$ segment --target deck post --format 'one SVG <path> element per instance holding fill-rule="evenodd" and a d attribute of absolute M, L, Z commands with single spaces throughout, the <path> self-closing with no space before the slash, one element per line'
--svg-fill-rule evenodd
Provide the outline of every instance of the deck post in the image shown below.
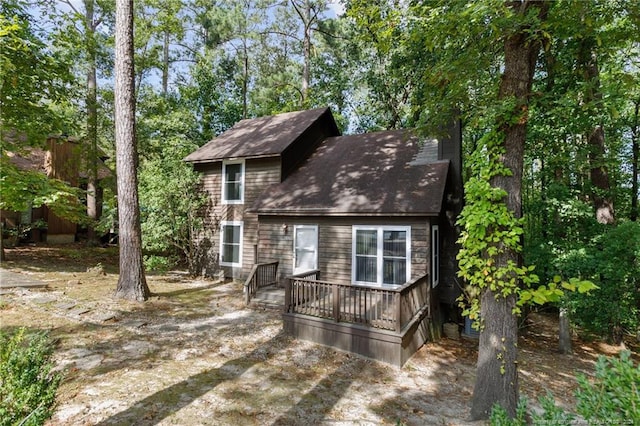
<path fill-rule="evenodd" d="M 395 331 L 399 333 L 401 332 L 402 326 L 402 314 L 401 297 L 401 293 L 397 291 L 394 295 L 395 321 L 396 319 Z"/>
<path fill-rule="evenodd" d="M 279 262 L 277 261 L 276 260 L 273 275 L 273 281 L 276 287 L 280 287 L 280 282 L 278 279 L 278 272 Z"/>
<path fill-rule="evenodd" d="M 283 308 L 285 313 L 289 312 L 291 304 L 292 281 L 292 279 L 290 278 L 286 278 L 285 283 L 285 292 Z"/>
<path fill-rule="evenodd" d="M 333 309 L 334 318 L 335 322 L 339 322 L 340 320 L 340 301 L 339 294 L 340 294 L 338 285 L 333 285 L 332 287 Z"/>

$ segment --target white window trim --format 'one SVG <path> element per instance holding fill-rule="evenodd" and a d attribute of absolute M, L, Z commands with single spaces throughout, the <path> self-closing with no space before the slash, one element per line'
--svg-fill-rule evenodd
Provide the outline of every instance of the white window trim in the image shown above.
<path fill-rule="evenodd" d="M 318 229 L 318 225 L 294 225 L 293 246 L 293 275 L 300 273 L 308 271 L 296 268 L 297 260 L 296 256 L 297 252 L 296 242 L 297 240 L 297 233 L 299 229 L 314 229 L 315 233 L 315 256 L 314 263 L 315 265 L 313 269 L 317 269 L 318 265 L 318 242 L 319 236 Z"/>
<path fill-rule="evenodd" d="M 242 266 L 243 252 L 243 221 L 220 221 L 220 243 L 219 247 L 220 259 L 220 266 L 240 267 Z M 224 238 L 224 234 L 223 230 L 224 226 L 240 226 L 240 236 L 239 258 L 237 263 L 233 262 L 224 262 L 222 261 Z"/>
<path fill-rule="evenodd" d="M 439 233 L 439 225 L 432 225 L 431 230 L 431 264 L 432 284 L 432 288 L 434 288 L 439 284 L 440 272 L 440 243 L 441 241 Z"/>
<path fill-rule="evenodd" d="M 352 225 L 352 284 L 368 285 L 369 286 L 399 287 L 401 285 L 387 284 L 383 284 L 383 239 L 384 231 L 405 231 L 407 240 L 406 249 L 406 272 L 405 283 L 411 280 L 411 226 L 396 226 L 388 225 L 382 226 Z M 356 233 L 360 230 L 373 230 L 377 231 L 377 252 L 376 256 L 377 266 L 377 283 L 356 280 Z"/>
<path fill-rule="evenodd" d="M 222 171 L 221 182 L 222 180 L 221 196 L 222 204 L 244 204 L 245 173 L 246 168 L 244 160 L 224 160 L 222 166 Z M 236 164 L 241 164 L 240 200 L 228 200 L 226 192 L 226 165 L 233 165 Z"/>

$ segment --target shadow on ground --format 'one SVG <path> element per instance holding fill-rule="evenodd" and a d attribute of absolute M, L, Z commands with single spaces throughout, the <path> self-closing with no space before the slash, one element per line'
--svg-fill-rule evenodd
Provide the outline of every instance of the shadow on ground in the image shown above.
<path fill-rule="evenodd" d="M 237 379 L 250 368 L 259 362 L 263 362 L 276 354 L 272 351 L 267 351 L 267 358 L 265 359 L 263 346 L 271 347 L 275 346 L 274 341 L 284 341 L 282 332 L 271 340 L 243 356 L 228 361 L 219 367 L 209 369 L 181 381 L 134 403 L 128 408 L 98 423 L 98 425 L 128 425 L 134 423 L 138 425 L 152 425 L 173 414 L 215 388 L 223 382 Z"/>

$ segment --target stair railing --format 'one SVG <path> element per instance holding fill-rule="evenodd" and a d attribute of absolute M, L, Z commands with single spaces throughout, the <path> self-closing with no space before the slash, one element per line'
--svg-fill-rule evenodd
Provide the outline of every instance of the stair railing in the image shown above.
<path fill-rule="evenodd" d="M 259 288 L 277 284 L 277 272 L 279 261 L 254 264 L 248 277 L 244 284 L 244 288 L 243 290 L 245 298 L 245 304 L 249 304 L 252 298 L 255 297 L 256 293 Z"/>

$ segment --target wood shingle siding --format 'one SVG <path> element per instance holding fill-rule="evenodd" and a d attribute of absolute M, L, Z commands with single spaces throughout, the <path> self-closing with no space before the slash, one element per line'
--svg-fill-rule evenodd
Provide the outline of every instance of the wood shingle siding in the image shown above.
<path fill-rule="evenodd" d="M 259 262 L 266 262 L 279 259 L 280 263 L 279 272 L 281 279 L 292 274 L 293 270 L 293 237 L 295 225 L 318 225 L 318 267 L 324 280 L 343 283 L 352 283 L 352 229 L 354 225 L 375 226 L 411 226 L 411 277 L 415 278 L 430 273 L 430 222 L 424 218 L 364 218 L 309 217 L 305 218 L 261 216 L 258 235 L 258 244 Z"/>
<path fill-rule="evenodd" d="M 210 259 L 219 259 L 220 241 L 219 225 L 221 221 L 243 221 L 242 268 L 223 267 L 226 276 L 241 279 L 247 276 L 254 262 L 255 246 L 257 244 L 258 224 L 257 214 L 248 212 L 248 208 L 269 186 L 280 182 L 280 159 L 276 158 L 246 160 L 245 165 L 244 190 L 244 204 L 223 204 L 221 199 L 222 195 L 222 161 L 195 165 L 196 170 L 202 172 L 203 186 L 213 200 L 213 205 L 209 213 L 209 221 L 217 228 L 212 230 Z"/>

